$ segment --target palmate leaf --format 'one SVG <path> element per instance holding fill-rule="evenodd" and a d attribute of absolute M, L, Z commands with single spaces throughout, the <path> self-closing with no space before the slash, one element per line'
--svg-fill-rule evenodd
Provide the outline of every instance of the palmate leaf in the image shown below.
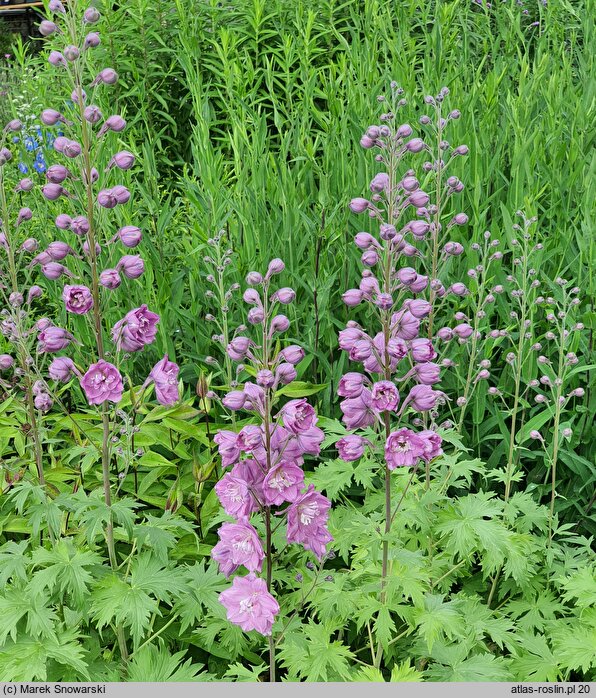
<path fill-rule="evenodd" d="M 63 594 L 70 593 L 77 604 L 82 604 L 85 598 L 89 593 L 89 586 L 93 578 L 88 569 L 101 564 L 103 560 L 99 554 L 91 551 L 82 551 L 75 547 L 71 538 L 59 539 L 52 550 L 37 548 L 32 555 L 32 561 L 35 567 L 41 568 L 34 573 L 28 587 L 33 595 L 42 595 L 47 587 L 52 593 L 56 587 Z"/>
<path fill-rule="evenodd" d="M 0 650 L 0 681 L 48 681 L 48 671 L 52 662 L 77 672 L 79 680 L 91 681 L 84 658 L 85 652 L 77 640 L 76 632 L 72 630 L 65 630 L 59 636 L 47 637 L 43 640 L 36 636 L 24 636 L 16 642 L 10 642 Z M 61 676 L 59 671 L 52 671 L 51 680 L 60 680 Z"/>
<path fill-rule="evenodd" d="M 576 622 L 566 625 L 562 620 L 559 626 L 552 632 L 553 652 L 560 667 L 574 671 L 581 670 L 586 673 L 591 669 L 596 667 L 596 625 L 590 625 Z"/>
<path fill-rule="evenodd" d="M 428 594 L 425 599 L 424 609 L 415 609 L 413 616 L 418 627 L 418 631 L 425 641 L 429 652 L 431 652 L 435 641 L 444 637 L 451 639 L 465 636 L 465 623 L 463 617 L 458 613 L 456 605 L 452 602 L 444 602 L 444 596 Z"/>
<path fill-rule="evenodd" d="M 204 665 L 194 664 L 190 658 L 183 662 L 186 653 L 182 651 L 171 655 L 165 647 L 159 648 L 153 645 L 147 645 L 134 654 L 128 666 L 128 672 L 127 681 L 132 682 L 194 682 L 204 680 L 205 676 L 200 674 Z"/>
<path fill-rule="evenodd" d="M 288 669 L 290 674 L 306 681 L 326 681 L 349 680 L 351 676 L 350 664 L 354 654 L 339 641 L 331 641 L 329 632 L 324 625 L 318 625 L 311 621 L 304 629 L 304 635 L 293 635 L 282 644 L 282 648 L 279 654 L 282 666 Z"/>
<path fill-rule="evenodd" d="M 21 619 L 26 619 L 25 630 L 33 636 L 45 638 L 55 638 L 54 624 L 57 619 L 56 612 L 45 604 L 43 598 L 31 595 L 27 589 L 15 585 L 4 590 L 4 594 L 0 594 L 0 617 L 2 621 L 0 625 L 0 647 L 10 635 L 14 642 L 18 637 L 18 626 Z"/>
<path fill-rule="evenodd" d="M 219 594 L 228 585 L 223 577 L 217 570 L 217 566 L 213 564 L 206 566 L 204 560 L 184 569 L 184 576 L 189 590 L 177 600 L 174 609 L 176 613 L 180 615 L 181 631 L 183 632 L 188 628 L 195 625 L 204 615 L 204 611 L 217 616 L 225 616 L 224 610 L 218 600 Z"/>
<path fill-rule="evenodd" d="M 24 581 L 27 577 L 26 571 L 30 562 L 30 558 L 26 551 L 29 545 L 29 540 L 24 540 L 17 543 L 11 540 L 0 547 L 0 588 L 3 588 L 10 579 L 14 582 L 19 580 Z"/>
<path fill-rule="evenodd" d="M 265 664 L 261 664 L 248 668 L 239 663 L 234 663 L 229 667 L 224 675 L 225 680 L 236 682 L 259 682 L 267 670 L 267 666 Z"/>
<path fill-rule="evenodd" d="M 423 681 L 423 674 L 410 665 L 410 661 L 406 660 L 400 664 L 393 667 L 390 679 L 391 682 L 419 682 Z"/>
<path fill-rule="evenodd" d="M 511 672 L 508 665 L 511 660 L 485 653 L 469 657 L 451 666 L 434 666 L 428 671 L 428 675 L 433 681 L 452 682 L 499 682 L 511 680 Z"/>
<path fill-rule="evenodd" d="M 332 500 L 336 500 L 339 493 L 344 489 L 350 485 L 354 473 L 354 469 L 352 463 L 336 459 L 320 465 L 308 479 L 319 491 L 323 491 Z"/>
<path fill-rule="evenodd" d="M 511 670 L 513 674 L 514 680 L 544 682 L 554 682 L 558 680 L 559 674 L 557 667 L 557 661 L 545 638 L 541 636 L 536 636 L 531 633 L 519 633 L 517 637 L 519 645 L 515 652 L 515 656 L 511 664 Z"/>
<path fill-rule="evenodd" d="M 576 599 L 577 605 L 581 608 L 592 608 L 596 607 L 596 566 L 584 566 L 570 576 L 564 577 L 558 580 L 565 590 L 563 597 L 564 600 L 568 600 Z"/>

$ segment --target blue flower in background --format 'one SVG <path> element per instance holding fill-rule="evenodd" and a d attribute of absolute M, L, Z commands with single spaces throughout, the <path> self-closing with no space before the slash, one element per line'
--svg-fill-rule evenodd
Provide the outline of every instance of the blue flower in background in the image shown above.
<path fill-rule="evenodd" d="M 20 140 L 18 136 L 14 136 L 12 139 L 12 142 L 15 143 L 15 144 L 20 142 Z"/>
<path fill-rule="evenodd" d="M 25 147 L 28 152 L 31 152 L 35 150 L 39 145 L 37 141 L 32 137 L 31 136 L 27 136 L 24 140 Z"/>
<path fill-rule="evenodd" d="M 29 170 L 28 166 L 25 163 L 21 162 L 20 162 L 18 166 L 19 169 L 22 174 L 27 174 Z"/>

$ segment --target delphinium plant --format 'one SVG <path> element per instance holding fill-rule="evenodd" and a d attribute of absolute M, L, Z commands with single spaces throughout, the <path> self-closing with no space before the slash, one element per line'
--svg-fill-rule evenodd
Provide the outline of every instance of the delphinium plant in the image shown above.
<path fill-rule="evenodd" d="M 510 305 L 508 327 L 490 330 L 486 340 L 493 345 L 492 351 L 500 350 L 505 368 L 499 377 L 498 384 L 489 386 L 488 392 L 510 417 L 505 466 L 502 476 L 505 502 L 509 500 L 513 487 L 525 475 L 519 466 L 523 451 L 523 443 L 530 439 L 539 443 L 543 449 L 551 480 L 550 489 L 549 540 L 552 535 L 554 511 L 557 463 L 561 443 L 573 435 L 569 423 L 561 425 L 565 410 L 574 404 L 573 398 L 582 398 L 586 391 L 581 387 L 570 388 L 571 379 L 584 369 L 576 353 L 583 324 L 574 319 L 575 309 L 580 303 L 580 289 L 558 276 L 549 292 L 544 289 L 545 282 L 539 273 L 543 245 L 531 231 L 537 220 L 517 211 L 522 223 L 513 224 L 513 232 L 518 235 L 511 242 L 511 272 L 498 289 Z M 553 427 L 552 438 L 545 440 L 540 430 L 552 421 Z M 543 331 L 545 323 L 549 330 Z"/>
<path fill-rule="evenodd" d="M 337 441 L 340 458 L 349 461 L 358 460 L 368 449 L 383 465 L 385 488 L 385 527 L 383 544 L 380 601 L 384 604 L 389 558 L 389 532 L 403 496 L 397 504 L 393 500 L 392 471 L 400 467 L 412 467 L 408 488 L 420 463 L 425 463 L 427 488 L 430 484 L 431 462 L 442 453 L 442 439 L 437 430 L 438 407 L 446 401 L 446 395 L 433 387 L 440 382 L 441 370 L 434 345 L 433 316 L 448 291 L 440 278 L 448 257 L 463 252 L 460 244 L 449 241 L 449 230 L 468 221 L 464 213 L 447 214 L 446 201 L 464 187 L 455 176 L 446 178 L 445 170 L 452 160 L 468 151 L 464 145 L 453 149 L 441 136 L 448 120 L 438 113 L 438 150 L 434 160 L 424 165 L 423 170 L 435 172 L 437 202 L 433 204 L 406 162 L 413 154 L 431 151 L 423 139 L 413 136 L 413 128 L 407 123 L 399 125 L 397 115 L 406 102 L 396 84 L 392 83 L 388 109 L 380 118 L 381 124 L 370 126 L 360 141 L 364 148 L 378 151 L 375 160 L 384 168 L 370 181 L 371 199 L 358 198 L 351 200 L 350 207 L 355 214 L 367 212 L 378 226 L 378 237 L 362 231 L 355 236 L 355 243 L 362 252 L 363 273 L 359 288 L 346 291 L 342 299 L 351 308 L 366 302 L 370 325 L 366 329 L 353 320 L 339 335 L 340 347 L 347 352 L 351 361 L 361 364 L 363 371 L 344 374 L 338 387 L 343 420 L 348 430 L 360 430 Z M 427 98 L 427 102 L 438 106 L 449 92 L 444 88 L 436 98 Z M 383 658 L 380 643 L 374 662 L 378 668 Z M 422 423 L 426 428 L 419 430 L 410 429 L 413 423 Z M 457 327 L 463 338 L 470 336 L 466 328 Z M 449 118 L 458 118 L 459 113 L 453 111 Z"/>
<path fill-rule="evenodd" d="M 42 289 L 37 285 L 31 285 L 32 271 L 25 266 L 29 254 L 37 249 L 38 243 L 34 238 L 26 237 L 22 232 L 34 215 L 28 206 L 20 206 L 24 197 L 32 196 L 33 182 L 28 178 L 9 177 L 8 168 L 17 163 L 9 146 L 12 138 L 22 130 L 21 120 L 13 119 L 6 124 L 0 133 L 0 293 L 3 307 L 1 313 L 0 330 L 12 352 L 0 354 L 0 387 L 7 392 L 14 390 L 24 398 L 28 423 L 28 434 L 32 443 L 33 459 L 40 485 L 45 486 L 41 437 L 41 416 L 51 408 L 52 400 L 41 381 L 37 381 L 35 348 L 36 323 L 33 316 L 32 305 L 42 294 Z M 10 371 L 13 379 L 7 380 Z"/>
<path fill-rule="evenodd" d="M 224 406 L 233 411 L 244 410 L 252 413 L 256 422 L 243 427 L 239 432 L 221 430 L 216 437 L 224 469 L 233 466 L 216 485 L 215 490 L 226 513 L 234 519 L 233 523 L 224 523 L 219 530 L 219 541 L 211 553 L 227 578 L 243 566 L 249 574 L 235 576 L 230 588 L 221 593 L 220 600 L 227 610 L 228 619 L 246 631 L 255 630 L 269 638 L 269 669 L 271 682 L 276 680 L 275 645 L 272 628 L 280 609 L 281 581 L 276 579 L 275 567 L 287 545 L 297 543 L 313 553 L 320 563 L 324 562 L 328 543 L 333 539 L 326 528 L 330 502 L 311 485 L 305 488 L 304 457 L 319 455 L 324 435 L 318 427 L 314 408 L 304 399 L 294 399 L 282 404 L 283 388 L 296 379 L 296 366 L 304 357 L 304 350 L 295 344 L 280 349 L 279 336 L 289 329 L 290 321 L 279 309 L 294 302 L 295 292 L 287 287 L 271 290 L 272 278 L 284 270 L 283 261 L 275 259 L 270 262 L 266 274 L 251 271 L 246 278 L 250 287 L 244 292 L 244 301 L 251 306 L 247 316 L 248 322 L 254 329 L 254 339 L 244 327 L 241 333 L 234 332 L 227 347 L 228 356 L 241 365 L 239 375 L 245 372 L 255 379 L 228 393 L 222 400 Z M 279 535 L 275 539 L 282 549 L 275 550 L 274 533 L 285 525 L 285 540 Z M 257 529 L 265 534 L 263 541 Z"/>
<path fill-rule="evenodd" d="M 112 408 L 121 401 L 125 388 L 124 372 L 132 372 L 130 358 L 155 340 L 159 317 L 145 305 L 130 310 L 110 328 L 107 322 L 107 312 L 115 290 L 144 274 L 144 262 L 140 255 L 127 253 L 141 243 L 142 231 L 132 224 L 119 227 L 107 214 L 128 202 L 131 196 L 129 189 L 118 182 L 119 174 L 131 168 L 136 160 L 127 150 L 117 150 L 117 137 L 126 127 L 126 121 L 118 114 L 105 116 L 94 102 L 95 92 L 114 84 L 119 76 L 109 67 L 94 72 L 90 52 L 100 44 L 100 37 L 94 26 L 102 19 L 95 6 L 84 8 L 79 1 L 64 5 L 58 0 L 51 0 L 48 6 L 53 18 L 42 21 L 40 29 L 44 36 L 56 37 L 48 58 L 50 64 L 63 74 L 70 91 L 71 107 L 66 115 L 48 106 L 40 117 L 45 126 L 59 126 L 66 134 L 55 139 L 54 148 L 59 159 L 48 167 L 42 193 L 46 200 L 65 205 L 54 222 L 68 239 L 53 242 L 33 259 L 49 281 L 68 279 L 61 294 L 71 330 L 56 327 L 49 321 L 38 337 L 40 352 L 57 354 L 73 344 L 78 333 L 82 346 L 78 352 L 79 366 L 68 356 L 56 356 L 49 367 L 49 376 L 53 381 L 67 382 L 76 374 L 87 402 L 99 410 L 102 425 L 101 454 L 104 499 L 107 507 L 112 505 L 110 462 L 119 422 Z M 166 356 L 156 364 L 139 391 L 130 381 L 132 409 L 137 408 L 151 382 L 155 384 L 156 396 L 160 404 L 169 405 L 178 401 L 178 366 Z M 114 569 L 118 566 L 111 516 L 106 525 L 106 539 L 110 562 Z M 127 657 L 126 642 L 120 627 L 118 636 L 122 657 Z M 67 257 L 73 260 L 77 272 L 70 271 L 65 263 Z"/>

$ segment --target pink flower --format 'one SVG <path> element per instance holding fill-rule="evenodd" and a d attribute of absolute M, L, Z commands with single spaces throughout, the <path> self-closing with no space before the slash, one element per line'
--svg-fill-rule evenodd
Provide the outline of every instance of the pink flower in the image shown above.
<path fill-rule="evenodd" d="M 168 360 L 167 353 L 153 368 L 149 375 L 149 379 L 154 381 L 157 400 L 161 405 L 173 405 L 178 401 L 179 397 L 177 376 L 179 372 L 179 368 L 177 364 Z"/>
<path fill-rule="evenodd" d="M 247 523 L 223 523 L 218 531 L 219 541 L 212 550 L 211 556 L 219 565 L 220 572 L 228 578 L 241 565 L 247 568 L 250 572 L 261 571 L 264 552 L 259 536 L 253 527 Z"/>
<path fill-rule="evenodd" d="M 438 401 L 445 394 L 440 391 L 435 391 L 427 385 L 415 385 L 410 391 L 404 402 L 406 404 L 410 404 L 415 411 L 428 411 L 434 408 Z"/>
<path fill-rule="evenodd" d="M 96 364 L 92 364 L 81 379 L 81 386 L 90 404 L 97 405 L 104 403 L 106 401 L 117 403 L 121 400 L 123 392 L 123 383 L 121 374 L 115 366 L 103 360 L 99 360 Z"/>
<path fill-rule="evenodd" d="M 427 430 L 419 432 L 418 436 L 424 441 L 424 453 L 421 457 L 427 462 L 440 455 L 443 454 L 442 445 L 442 437 L 433 430 Z"/>
<path fill-rule="evenodd" d="M 67 382 L 71 378 L 73 373 L 77 371 L 75 365 L 71 359 L 67 357 L 56 357 L 51 363 L 48 368 L 49 376 L 53 379 L 62 382 Z"/>
<path fill-rule="evenodd" d="M 362 374 L 354 372 L 348 372 L 340 380 L 337 391 L 337 394 L 342 397 L 355 398 L 361 394 L 364 384 L 365 378 Z"/>
<path fill-rule="evenodd" d="M 407 310 L 401 310 L 397 313 L 393 314 L 391 321 L 393 335 L 405 340 L 412 340 L 418 336 L 420 325 L 420 320 Z"/>
<path fill-rule="evenodd" d="M 374 424 L 375 420 L 375 414 L 372 408 L 372 398 L 370 390 L 364 388 L 361 393 L 357 398 L 343 400 L 340 404 L 340 408 L 343 413 L 343 419 L 344 423 L 348 429 L 362 428 Z"/>
<path fill-rule="evenodd" d="M 413 369 L 417 379 L 421 384 L 430 385 L 439 382 L 440 378 L 440 366 L 431 362 L 416 364 Z"/>
<path fill-rule="evenodd" d="M 284 426 L 293 433 L 298 434 L 308 431 L 310 428 L 315 426 L 317 420 L 314 408 L 304 399 L 292 400 L 282 408 L 281 413 L 283 420 Z"/>
<path fill-rule="evenodd" d="M 390 381 L 385 380 L 374 383 L 371 393 L 372 393 L 372 407 L 379 412 L 395 410 L 399 403 L 399 395 L 396 385 Z"/>
<path fill-rule="evenodd" d="M 431 342 L 427 339 L 423 338 L 417 338 L 419 339 L 414 339 L 410 342 L 410 346 L 412 357 L 415 362 L 426 362 L 434 360 L 437 356 L 436 352 L 433 347 Z"/>
<path fill-rule="evenodd" d="M 91 292 L 86 286 L 80 285 L 65 285 L 62 297 L 65 303 L 66 310 L 75 314 L 82 315 L 87 313 L 92 309 L 94 302 Z"/>
<path fill-rule="evenodd" d="M 263 447 L 263 434 L 261 428 L 255 425 L 246 425 L 237 435 L 237 439 L 236 446 L 242 451 L 246 453 L 251 453 L 256 449 Z"/>
<path fill-rule="evenodd" d="M 255 459 L 251 458 L 237 462 L 231 471 L 231 475 L 242 480 L 246 483 L 255 502 L 255 509 L 264 501 L 263 482 L 266 468 L 266 464 Z"/>
<path fill-rule="evenodd" d="M 124 318 L 116 323 L 112 330 L 112 339 L 120 350 L 132 352 L 140 350 L 146 345 L 152 343 L 155 339 L 157 332 L 157 324 L 160 319 L 159 315 L 149 311 L 146 305 L 142 306 L 127 313 Z"/>
<path fill-rule="evenodd" d="M 64 329 L 53 326 L 48 326 L 39 333 L 37 337 L 39 343 L 38 346 L 38 350 L 42 353 L 51 353 L 63 350 L 75 339 L 71 333 Z"/>
<path fill-rule="evenodd" d="M 339 440 L 336 444 L 339 453 L 339 457 L 346 462 L 350 462 L 358 460 L 363 454 L 367 441 L 360 436 L 356 435 L 349 435 Z"/>
<path fill-rule="evenodd" d="M 256 630 L 263 635 L 267 636 L 271 634 L 271 629 L 276 616 L 279 612 L 279 605 L 273 596 L 268 592 L 266 582 L 262 579 L 258 578 L 253 572 L 245 577 L 235 577 L 231 588 L 224 591 L 219 595 L 219 601 L 227 610 L 227 620 L 239 626 L 245 631 Z"/>
<path fill-rule="evenodd" d="M 406 428 L 403 428 L 390 434 L 385 445 L 385 457 L 389 470 L 404 466 L 409 467 L 415 465 L 425 452 L 425 441 L 418 435 L 414 432 Z"/>
<path fill-rule="evenodd" d="M 257 507 L 255 500 L 249 489 L 247 482 L 241 478 L 228 473 L 222 479 L 218 481 L 214 488 L 222 506 L 227 514 L 239 520 L 247 519 L 250 515 Z"/>
<path fill-rule="evenodd" d="M 238 438 L 239 435 L 234 432 L 222 429 L 215 435 L 214 440 L 217 445 L 218 443 L 218 451 L 222 461 L 222 468 L 235 464 L 238 460 L 241 451 L 237 444 Z"/>
<path fill-rule="evenodd" d="M 264 479 L 263 486 L 264 499 L 267 505 L 279 505 L 285 502 L 292 502 L 296 500 L 304 483 L 304 472 L 299 466 L 290 461 L 283 460 L 270 469 Z"/>
<path fill-rule="evenodd" d="M 330 501 L 314 489 L 312 483 L 308 488 L 287 510 L 287 542 L 301 544 L 316 555 L 318 559 L 322 558 L 326 551 L 326 545 L 333 540 L 326 527 L 330 505 Z"/>

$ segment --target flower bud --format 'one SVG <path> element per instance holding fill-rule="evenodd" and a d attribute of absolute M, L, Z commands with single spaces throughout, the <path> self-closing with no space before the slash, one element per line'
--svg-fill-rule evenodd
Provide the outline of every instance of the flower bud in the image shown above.
<path fill-rule="evenodd" d="M 418 275 L 415 280 L 415 281 L 410 284 L 409 283 L 410 291 L 414 293 L 420 293 L 426 289 L 428 285 L 428 277 L 424 275 Z"/>
<path fill-rule="evenodd" d="M 28 293 L 28 297 L 27 299 L 29 303 L 36 298 L 38 298 L 42 296 L 43 292 L 40 286 L 34 285 L 29 289 Z"/>
<path fill-rule="evenodd" d="M 124 255 L 119 261 L 117 265 L 117 269 L 122 271 L 125 276 L 130 279 L 135 279 L 141 276 L 144 271 L 144 260 L 138 255 Z"/>
<path fill-rule="evenodd" d="M 246 283 L 251 286 L 255 286 L 259 285 L 263 283 L 263 275 L 256 271 L 252 271 L 247 274 L 246 279 Z"/>
<path fill-rule="evenodd" d="M 113 115 L 108 117 L 100 129 L 97 135 L 98 138 L 102 137 L 106 132 L 110 130 L 114 132 L 120 132 L 124 130 L 126 126 L 126 122 L 121 116 L 117 115 Z"/>
<path fill-rule="evenodd" d="M 258 385 L 265 388 L 269 388 L 273 386 L 275 382 L 275 377 L 271 370 L 266 369 L 262 369 L 257 373 L 256 377 L 256 381 Z"/>
<path fill-rule="evenodd" d="M 87 219 L 83 216 L 78 216 L 71 220 L 70 225 L 71 231 L 77 235 L 82 236 L 86 235 L 89 231 L 89 223 Z M 62 227 L 58 225 L 58 219 L 60 216 L 56 219 L 56 224 L 60 227 Z"/>
<path fill-rule="evenodd" d="M 430 225 L 424 221 L 420 220 L 414 220 L 409 223 L 408 228 L 416 238 L 421 239 L 428 233 L 430 229 Z"/>
<path fill-rule="evenodd" d="M 106 68 L 99 73 L 91 84 L 93 86 L 102 83 L 112 85 L 116 83 L 118 79 L 118 75 L 115 70 L 110 68 Z"/>
<path fill-rule="evenodd" d="M 287 305 L 291 303 L 295 300 L 296 294 L 294 290 L 287 287 L 285 287 L 280 289 L 273 295 L 272 300 L 275 300 L 284 305 Z"/>
<path fill-rule="evenodd" d="M 458 213 L 453 217 L 452 222 L 457 225 L 461 226 L 465 225 L 468 221 L 469 220 L 468 216 L 464 213 Z"/>
<path fill-rule="evenodd" d="M 530 433 L 530 437 L 533 439 L 543 441 L 543 438 L 539 431 L 536 430 L 532 430 Z"/>
<path fill-rule="evenodd" d="M 272 276 L 283 272 L 285 268 L 284 262 L 280 258 L 276 258 L 271 260 L 268 266 L 266 275 L 266 279 L 268 279 Z"/>
<path fill-rule="evenodd" d="M 355 198 L 350 201 L 349 207 L 353 213 L 361 213 L 368 209 L 371 203 L 366 199 L 358 197 L 360 198 Z"/>
<path fill-rule="evenodd" d="M 293 365 L 297 365 L 304 358 L 305 354 L 304 350 L 300 346 L 296 345 L 291 345 L 287 347 L 280 351 L 279 356 L 283 358 L 287 362 Z"/>
<path fill-rule="evenodd" d="M 468 288 L 464 284 L 460 282 L 455 282 L 450 288 L 450 290 L 454 295 L 463 297 L 469 294 Z"/>
<path fill-rule="evenodd" d="M 37 240 L 33 238 L 27 238 L 23 243 L 21 247 L 24 251 L 32 253 L 38 249 L 39 244 Z"/>
<path fill-rule="evenodd" d="M 422 151 L 425 147 L 424 141 L 419 138 L 413 138 L 405 144 L 407 150 L 412 153 L 417 153 Z"/>
<path fill-rule="evenodd" d="M 65 156 L 72 159 L 78 157 L 81 153 L 82 150 L 80 144 L 75 141 L 69 140 L 63 147 L 62 152 Z"/>
<path fill-rule="evenodd" d="M 62 165 L 56 164 L 49 167 L 46 172 L 45 175 L 49 182 L 57 184 L 61 184 L 70 174 L 67 168 Z"/>
<path fill-rule="evenodd" d="M 116 185 L 111 190 L 118 204 L 126 204 L 129 200 L 131 195 L 129 190 L 125 187 L 121 185 Z"/>
<path fill-rule="evenodd" d="M 58 184 L 54 184 L 50 183 L 43 186 L 41 190 L 44 197 L 48 200 L 52 201 L 57 200 L 61 196 L 65 194 L 65 190 L 62 186 Z"/>
<path fill-rule="evenodd" d="M 84 11 L 83 17 L 85 22 L 89 24 L 94 24 L 98 22 L 100 18 L 100 13 L 95 7 L 91 6 Z"/>
<path fill-rule="evenodd" d="M 102 286 L 111 290 L 118 288 L 121 284 L 121 278 L 119 274 L 117 269 L 106 269 L 100 273 L 99 282 Z"/>
<path fill-rule="evenodd" d="M 227 393 L 222 400 L 222 404 L 228 409 L 235 411 L 241 409 L 244 405 L 246 401 L 246 394 L 242 391 L 232 391 Z"/>
<path fill-rule="evenodd" d="M 39 32 L 43 37 L 47 37 L 51 35 L 57 31 L 58 27 L 54 22 L 47 20 L 43 20 L 40 24 L 38 28 Z"/>
<path fill-rule="evenodd" d="M 72 360 L 67 357 L 56 357 L 51 363 L 48 368 L 48 375 L 54 380 L 61 382 L 67 382 L 72 376 L 75 370 L 75 366 Z"/>
<path fill-rule="evenodd" d="M 66 66 L 67 64 L 66 60 L 62 53 L 55 51 L 51 51 L 48 58 L 48 62 L 55 67 L 60 66 Z"/>
<path fill-rule="evenodd" d="M 363 291 L 356 289 L 350 289 L 342 294 L 342 299 L 345 304 L 349 307 L 354 307 L 361 303 L 363 299 L 364 295 Z"/>
<path fill-rule="evenodd" d="M 102 190 L 98 193 L 97 198 L 98 204 L 103 207 L 109 209 L 113 209 L 118 203 L 116 197 L 111 189 Z"/>
<path fill-rule="evenodd" d="M 90 105 L 85 108 L 84 113 L 84 117 L 86 121 L 92 124 L 98 123 L 102 118 L 102 113 L 98 106 L 94 105 Z"/>
<path fill-rule="evenodd" d="M 9 296 L 9 304 L 13 307 L 17 308 L 21 306 L 24 302 L 24 298 L 22 294 L 18 292 L 12 292 Z"/>
<path fill-rule="evenodd" d="M 456 334 L 459 338 L 463 339 L 467 339 L 471 336 L 473 332 L 473 328 L 469 324 L 465 323 L 461 323 L 456 326 L 453 330 L 454 334 Z"/>
<path fill-rule="evenodd" d="M 409 203 L 414 206 L 418 208 L 424 206 L 428 203 L 430 198 L 428 194 L 421 190 L 416 191 L 411 193 L 408 199 Z"/>
<path fill-rule="evenodd" d="M 376 241 L 374 239 L 369 233 L 364 232 L 360 232 L 355 236 L 354 241 L 356 245 L 359 249 L 366 250 L 371 247 L 374 246 Z"/>
<path fill-rule="evenodd" d="M 12 159 L 12 154 L 10 150 L 9 150 L 5 147 L 4 147 L 0 149 L 0 166 L 4 165 Z"/>
<path fill-rule="evenodd" d="M 50 11 L 53 12 L 61 13 L 65 13 L 65 9 L 61 1 L 59 0 L 50 0 L 48 6 Z"/>
<path fill-rule="evenodd" d="M 68 45 L 64 50 L 64 56 L 69 62 L 73 62 L 77 60 L 80 56 L 79 48 L 73 45 Z"/>
<path fill-rule="evenodd" d="M 65 258 L 68 254 L 72 254 L 73 252 L 72 248 L 66 243 L 62 241 L 55 241 L 49 244 L 46 251 L 54 261 L 59 261 Z"/>
<path fill-rule="evenodd" d="M 19 211 L 16 223 L 16 226 L 18 226 L 24 221 L 31 220 L 32 216 L 32 212 L 30 208 L 26 207 L 22 207 Z"/>
<path fill-rule="evenodd" d="M 126 248 L 134 248 L 141 242 L 142 236 L 142 232 L 137 226 L 125 226 L 120 228 L 116 236 L 123 244 Z"/>
<path fill-rule="evenodd" d="M 13 366 L 15 362 L 13 357 L 7 354 L 0 354 L 0 370 L 3 371 L 9 370 Z"/>
<path fill-rule="evenodd" d="M 86 35 L 84 40 L 83 47 L 84 51 L 90 48 L 95 48 L 100 45 L 101 42 L 99 34 L 95 32 L 91 32 Z"/>
<path fill-rule="evenodd" d="M 399 138 L 407 138 L 414 132 L 409 124 L 401 124 L 396 131 L 396 136 Z M 413 152 L 419 152 L 417 151 L 410 151 Z"/>
<path fill-rule="evenodd" d="M 286 332 L 290 325 L 290 320 L 284 315 L 280 314 L 273 317 L 271 321 L 270 330 L 271 334 L 278 332 Z"/>
<path fill-rule="evenodd" d="M 260 307 L 255 307 L 250 310 L 247 316 L 248 322 L 253 325 L 258 325 L 262 323 L 264 319 L 264 310 Z"/>
<path fill-rule="evenodd" d="M 42 273 L 47 279 L 52 280 L 56 280 L 64 274 L 70 276 L 71 275 L 66 268 L 62 265 L 56 262 L 49 262 L 46 264 L 42 265 L 41 269 Z"/>
<path fill-rule="evenodd" d="M 135 161 L 135 156 L 131 153 L 127 151 L 121 151 L 114 155 L 110 162 L 110 165 L 114 165 L 123 170 L 128 170 L 134 165 Z"/>

